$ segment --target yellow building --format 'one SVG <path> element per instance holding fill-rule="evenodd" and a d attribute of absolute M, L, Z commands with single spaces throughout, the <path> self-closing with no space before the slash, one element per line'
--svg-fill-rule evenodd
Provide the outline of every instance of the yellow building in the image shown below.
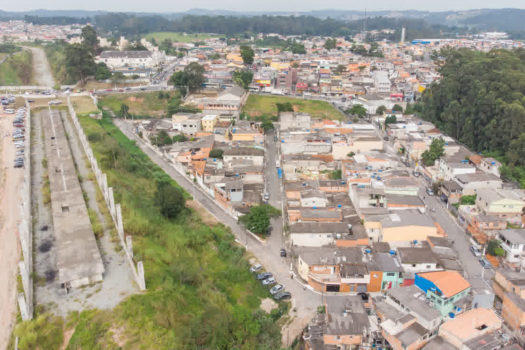
<path fill-rule="evenodd" d="M 202 130 L 206 132 L 213 132 L 214 129 L 217 122 L 219 118 L 218 115 L 206 115 L 202 118 L 201 123 L 202 121 Z"/>

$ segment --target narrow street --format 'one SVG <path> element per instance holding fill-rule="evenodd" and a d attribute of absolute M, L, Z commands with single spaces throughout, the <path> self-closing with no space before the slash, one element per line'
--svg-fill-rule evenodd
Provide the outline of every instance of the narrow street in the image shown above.
<path fill-rule="evenodd" d="M 295 321 L 283 331 L 283 340 L 285 344 L 292 341 L 296 336 L 300 335 L 301 331 L 315 314 L 318 306 L 322 305 L 322 296 L 304 287 L 291 277 L 289 257 L 285 259 L 280 257 L 279 249 L 283 247 L 282 219 L 274 220 L 272 224 L 274 227 L 270 238 L 265 243 L 261 243 L 245 231 L 234 218 L 228 214 L 211 198 L 192 182 L 182 175 L 171 165 L 169 161 L 150 148 L 144 141 L 135 134 L 130 123 L 119 119 L 112 119 L 117 127 L 129 138 L 136 141 L 138 146 L 160 167 L 191 195 L 215 217 L 226 226 L 230 227 L 238 242 L 245 246 L 248 251 L 256 257 L 266 270 L 273 273 L 277 282 L 283 284 L 292 295 L 292 308 L 289 315 L 295 317 Z M 278 179 L 271 180 L 272 174 L 267 174 L 272 191 L 277 191 L 270 194 L 270 204 L 280 207 L 278 193 L 280 193 Z M 274 144 L 272 150 L 267 151 L 270 156 L 269 162 L 273 161 L 274 167 L 268 167 L 267 171 L 274 170 L 276 179 L 275 157 L 276 151 Z M 273 144 L 273 135 L 272 140 L 269 144 Z"/>

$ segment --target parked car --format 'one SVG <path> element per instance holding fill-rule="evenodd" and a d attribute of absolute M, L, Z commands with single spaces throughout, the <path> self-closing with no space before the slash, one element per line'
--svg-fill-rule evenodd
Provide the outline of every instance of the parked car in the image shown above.
<path fill-rule="evenodd" d="M 421 175 L 420 172 L 416 171 L 413 171 L 413 176 L 415 177 L 419 177 Z"/>
<path fill-rule="evenodd" d="M 277 284 L 270 289 L 270 294 L 273 295 L 274 295 L 283 291 L 284 291 L 284 286 L 281 284 Z"/>
<path fill-rule="evenodd" d="M 471 245 L 470 250 L 474 256 L 479 257 L 483 254 L 482 253 L 479 248 L 475 247 L 476 246 L 472 246 Z"/>
<path fill-rule="evenodd" d="M 262 265 L 257 263 L 257 264 L 252 265 L 250 268 L 250 272 L 252 272 L 252 273 L 260 271 L 262 269 Z"/>
<path fill-rule="evenodd" d="M 14 164 L 14 168 L 22 168 L 24 165 L 24 163 L 22 162 L 15 162 Z"/>
<path fill-rule="evenodd" d="M 264 201 L 268 201 L 270 197 L 268 193 L 264 193 L 263 197 Z"/>
<path fill-rule="evenodd" d="M 283 247 L 281 250 L 280 248 L 280 256 L 282 257 L 286 257 L 287 255 L 286 251 Z"/>
<path fill-rule="evenodd" d="M 278 293 L 272 296 L 276 300 L 281 300 L 290 299 L 291 297 L 291 293 L 285 291 L 283 292 Z"/>
<path fill-rule="evenodd" d="M 256 279 L 258 280 L 262 280 L 266 279 L 270 277 L 273 277 L 273 274 L 269 272 L 265 272 L 257 274 Z"/>
<path fill-rule="evenodd" d="M 427 195 L 433 196 L 434 194 L 433 190 L 431 188 L 427 188 L 426 191 Z"/>
<path fill-rule="evenodd" d="M 268 286 L 272 285 L 276 283 L 276 281 L 274 277 L 269 277 L 269 278 L 262 280 L 262 284 Z"/>
<path fill-rule="evenodd" d="M 492 267 L 492 266 L 488 260 L 484 257 L 480 258 L 479 260 L 484 269 L 491 269 Z"/>

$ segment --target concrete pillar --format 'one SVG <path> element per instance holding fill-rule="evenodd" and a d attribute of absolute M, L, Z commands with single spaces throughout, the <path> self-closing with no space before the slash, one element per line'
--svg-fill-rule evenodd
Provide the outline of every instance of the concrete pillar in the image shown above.
<path fill-rule="evenodd" d="M 109 187 L 108 190 L 109 204 L 110 208 L 110 212 L 112 216 L 114 221 L 115 221 L 116 216 L 114 198 L 113 191 L 113 187 Z"/>
<path fill-rule="evenodd" d="M 123 222 L 122 217 L 121 206 L 119 202 L 117 205 L 116 203 L 116 225 L 117 233 L 118 233 L 121 240 L 123 240 L 124 234 Z"/>
<path fill-rule="evenodd" d="M 18 303 L 22 319 L 24 321 L 30 320 L 32 317 L 28 309 L 26 301 L 23 293 L 19 293 L 17 296 Z"/>
<path fill-rule="evenodd" d="M 132 240 L 132 236 L 128 235 L 126 237 L 126 247 L 128 251 L 132 259 L 133 257 L 133 249 Z"/>
<path fill-rule="evenodd" d="M 105 199 L 108 204 L 108 192 L 107 175 L 104 173 L 102 173 L 102 191 Z"/>
<path fill-rule="evenodd" d="M 146 288 L 144 273 L 143 261 L 139 261 L 137 264 L 137 274 L 139 289 L 141 290 L 145 290 Z"/>

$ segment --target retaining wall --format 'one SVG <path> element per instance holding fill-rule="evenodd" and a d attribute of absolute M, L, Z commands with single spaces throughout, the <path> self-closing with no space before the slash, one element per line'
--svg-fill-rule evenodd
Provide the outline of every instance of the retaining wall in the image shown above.
<path fill-rule="evenodd" d="M 125 235 L 120 203 L 115 203 L 113 192 L 113 188 L 108 186 L 107 179 L 107 175 L 101 171 L 95 158 L 92 149 L 82 128 L 68 96 L 67 101 L 69 112 L 85 153 L 88 159 L 96 178 L 98 184 L 110 213 L 114 223 L 119 239 L 120 244 L 126 254 L 126 256 L 131 268 L 135 279 L 138 285 L 140 290 L 146 290 L 143 262 L 139 261 L 136 265 L 133 259 L 133 249 L 131 236 L 127 236 Z"/>

